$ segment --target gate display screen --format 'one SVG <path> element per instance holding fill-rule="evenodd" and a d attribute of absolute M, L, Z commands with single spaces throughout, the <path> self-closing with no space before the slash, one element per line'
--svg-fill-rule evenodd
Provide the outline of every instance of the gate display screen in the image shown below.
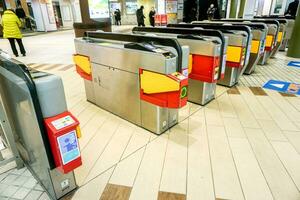
<path fill-rule="evenodd" d="M 64 165 L 74 160 L 79 157 L 80 157 L 80 154 L 78 142 L 76 132 L 75 130 L 61 136 L 57 137 L 57 141 L 59 145 L 59 149 L 63 163 Z"/>

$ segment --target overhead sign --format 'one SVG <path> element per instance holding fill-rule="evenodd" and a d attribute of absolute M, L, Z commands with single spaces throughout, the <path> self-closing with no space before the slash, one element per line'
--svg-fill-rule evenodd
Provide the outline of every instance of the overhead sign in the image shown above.
<path fill-rule="evenodd" d="M 299 67 L 300 69 L 300 61 L 290 61 L 288 64 L 288 66 L 295 67 Z"/>
<path fill-rule="evenodd" d="M 89 11 L 90 17 L 91 19 L 108 18 L 109 18 L 109 5 L 108 0 L 88 0 L 89 7 Z"/>
<path fill-rule="evenodd" d="M 269 80 L 268 82 L 264 84 L 263 88 L 268 89 L 274 90 L 280 92 L 292 94 L 300 95 L 300 84 L 293 83 L 289 82 L 280 81 L 276 80 Z"/>

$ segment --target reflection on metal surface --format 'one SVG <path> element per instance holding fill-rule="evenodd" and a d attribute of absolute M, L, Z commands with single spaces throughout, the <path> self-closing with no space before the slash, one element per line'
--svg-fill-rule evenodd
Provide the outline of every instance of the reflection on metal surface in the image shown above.
<path fill-rule="evenodd" d="M 47 136 L 43 128 L 43 118 L 36 89 L 40 85 L 38 82 L 34 83 L 30 73 L 24 65 L 12 60 L 5 60 L 5 58 L 1 58 L 0 67 L 0 92 L 4 107 L 7 113 L 9 123 L 12 127 L 13 132 L 12 134 L 16 142 L 22 158 L 29 168 L 37 180 L 39 180 L 49 194 L 53 199 L 57 199 L 76 188 L 73 172 L 67 175 L 60 174 L 59 176 L 54 176 L 56 169 L 53 169 L 53 163 L 51 159 L 51 151 L 47 143 Z M 69 188 L 63 188 L 59 187 L 61 180 L 64 180 L 69 179 Z"/>
<path fill-rule="evenodd" d="M 107 42 L 107 40 L 97 40 L 97 43 L 89 42 L 82 39 L 75 39 L 76 51 L 78 54 L 88 56 L 91 62 L 92 75 L 93 79 L 92 81 L 85 80 L 85 87 L 88 100 L 94 103 L 100 107 L 113 113 L 133 123 L 143 127 L 157 134 L 162 133 L 178 122 L 178 109 L 172 109 L 160 106 L 141 100 L 140 88 L 140 69 L 146 70 L 164 75 L 172 74 L 177 71 L 177 57 L 174 51 L 170 54 L 165 53 L 170 51 L 166 47 L 164 51 L 156 51 L 152 52 L 147 50 L 148 46 L 141 46 L 133 44 L 127 44 L 128 48 L 124 48 L 124 43 L 119 42 Z M 181 62 L 186 64 L 185 68 L 187 68 L 187 59 Z M 183 49 L 183 53 L 189 52 Z M 146 50 L 137 50 L 144 48 Z"/>

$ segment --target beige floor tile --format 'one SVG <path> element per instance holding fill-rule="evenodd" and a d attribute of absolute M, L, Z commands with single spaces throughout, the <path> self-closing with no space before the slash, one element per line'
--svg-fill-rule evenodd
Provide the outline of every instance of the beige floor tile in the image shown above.
<path fill-rule="evenodd" d="M 204 109 L 202 109 L 204 108 L 200 109 L 196 112 L 192 114 L 189 118 L 190 119 L 197 119 L 198 123 L 205 124 L 206 122 Z"/>
<path fill-rule="evenodd" d="M 212 165 L 213 178 L 214 182 L 216 198 L 229 199 L 234 199 L 239 200 L 244 198 L 239 179 L 235 166 L 234 162 L 228 142 L 224 127 L 207 126 L 207 131 L 209 142 L 210 153 Z"/>
<path fill-rule="evenodd" d="M 73 97 L 66 97 L 67 104 L 68 110 L 74 109 L 75 106 L 80 102 L 86 101 L 86 96 L 83 92 L 82 94 L 79 94 Z"/>
<path fill-rule="evenodd" d="M 145 151 L 146 147 L 144 147 L 129 156 L 125 159 L 118 163 L 109 182 L 109 183 L 131 187 L 133 186 L 134 182 L 136 176 L 141 162 Z"/>
<path fill-rule="evenodd" d="M 188 102 L 187 105 L 179 109 L 178 117 L 178 121 L 180 122 L 188 118 L 191 113 L 190 111 L 190 107 L 191 103 Z"/>
<path fill-rule="evenodd" d="M 128 126 L 130 125 L 122 123 L 121 124 L 115 132 L 112 137 L 110 141 L 107 145 L 95 164 L 89 173 L 85 181 L 88 181 L 96 176 L 109 168 L 118 162 L 119 162 L 128 143 L 132 135 L 135 128 L 133 125 Z"/>
<path fill-rule="evenodd" d="M 92 104 L 91 104 L 79 114 L 78 115 L 77 117 L 80 122 L 82 128 L 83 127 L 96 115 L 96 114 L 98 110 L 99 112 L 100 108 Z"/>
<path fill-rule="evenodd" d="M 300 98 L 298 97 L 294 98 L 286 98 L 286 100 L 288 100 L 291 105 L 294 106 L 300 113 Z"/>
<path fill-rule="evenodd" d="M 269 96 L 271 97 L 274 102 L 286 115 L 291 121 L 300 123 L 300 111 L 298 110 L 286 100 L 286 97 L 284 97 L 277 92 L 272 92 L 268 91 Z"/>
<path fill-rule="evenodd" d="M 292 144 L 299 154 L 300 154 L 300 132 L 284 131 L 285 136 L 286 136 L 291 144 Z"/>
<path fill-rule="evenodd" d="M 196 112 L 205 107 L 194 103 L 189 102 L 189 106 L 190 114 L 191 115 Z"/>
<path fill-rule="evenodd" d="M 219 96 L 216 100 L 218 103 L 222 118 L 223 117 L 237 118 L 237 115 L 232 104 L 231 105 L 231 101 L 227 93 L 222 94 L 224 95 Z"/>
<path fill-rule="evenodd" d="M 229 88 L 225 87 L 226 86 L 217 85 L 216 90 L 216 97 L 218 97 L 226 92 Z"/>
<path fill-rule="evenodd" d="M 262 172 L 257 161 L 249 143 L 247 139 L 234 138 L 230 138 L 229 141 L 238 173 L 245 197 L 248 200 L 269 200 L 273 199 L 271 192 L 269 188 Z"/>
<path fill-rule="evenodd" d="M 300 130 L 300 123 L 298 122 L 294 122 L 294 125 L 299 128 L 297 129 Z"/>
<path fill-rule="evenodd" d="M 240 87 L 238 87 L 244 100 L 248 106 L 248 107 L 252 112 L 255 118 L 259 120 L 270 120 L 272 119 L 270 115 L 268 113 L 259 102 L 255 95 L 252 93 L 248 87 L 238 86 Z"/>
<path fill-rule="evenodd" d="M 122 159 L 126 157 L 138 149 L 142 148 L 143 147 L 149 142 L 150 138 L 151 135 L 155 135 L 154 134 L 140 127 L 137 127 L 134 132 L 130 140 L 122 157 Z"/>
<path fill-rule="evenodd" d="M 286 142 L 272 142 L 272 144 L 280 159 L 292 178 L 298 189 L 300 192 L 300 169 L 299 171 L 300 163 L 300 156 L 295 149 L 290 143 Z"/>
<path fill-rule="evenodd" d="M 164 134 L 152 142 L 148 144 L 148 145 L 139 170 L 131 193 L 130 200 L 156 200 L 157 198 L 159 187 L 164 160 L 168 139 L 168 134 Z"/>
<path fill-rule="evenodd" d="M 253 114 L 249 108 L 247 104 L 244 100 L 244 98 L 240 95 L 229 95 L 232 103 L 243 127 L 254 128 L 258 128 L 259 126 Z"/>
<path fill-rule="evenodd" d="M 218 103 L 215 101 L 211 101 L 204 109 L 205 116 L 206 120 L 206 123 L 209 125 L 214 125 L 221 126 L 223 125 L 223 121 L 221 116 Z"/>
<path fill-rule="evenodd" d="M 258 120 L 258 121 L 266 136 L 269 140 L 278 141 L 287 141 L 287 139 L 284 135 L 283 133 L 275 122 L 276 121 L 270 120 Z"/>
<path fill-rule="evenodd" d="M 109 114 L 106 113 L 102 111 L 98 111 L 90 121 L 82 128 L 81 129 L 82 136 L 79 140 L 79 145 L 80 143 L 81 150 L 83 150 L 89 142 L 95 135 L 96 134 L 98 129 L 104 124 L 107 119 L 109 115 Z"/>
<path fill-rule="evenodd" d="M 272 193 L 275 199 L 280 199 L 298 200 L 300 197 L 299 191 L 297 189 L 293 181 L 289 175 L 279 159 L 272 146 L 268 141 L 261 130 L 257 129 L 244 129 L 247 135 L 253 150 L 261 168 L 269 186 Z"/>
<path fill-rule="evenodd" d="M 246 136 L 244 132 L 243 128 L 239 119 L 233 118 L 223 118 L 225 129 L 228 137 L 234 137 L 245 138 Z"/>
<path fill-rule="evenodd" d="M 208 144 L 208 140 L 206 130 L 206 126 L 202 124 L 201 120 L 198 120 L 194 118 L 190 119 L 189 130 L 188 153 L 188 159 L 187 182 L 187 200 L 213 200 L 215 199 L 213 182 L 211 166 L 209 149 Z"/>
<path fill-rule="evenodd" d="M 111 115 L 109 120 L 106 121 L 100 129 L 98 129 L 97 134 L 96 132 L 94 139 L 90 141 L 86 147 L 81 153 L 81 154 L 83 165 L 76 169 L 75 170 L 75 174 L 76 180 L 78 185 L 82 185 L 87 176 L 94 165 L 103 152 L 104 149 L 111 139 L 112 135 L 114 134 L 118 127 L 120 123 L 120 122 L 116 117 Z"/>
<path fill-rule="evenodd" d="M 81 100 L 81 101 L 77 103 L 74 107 L 70 108 L 70 112 L 71 111 L 73 115 L 77 116 L 85 109 L 91 104 L 84 99 Z"/>
<path fill-rule="evenodd" d="M 277 124 L 280 128 L 282 130 L 293 131 L 297 131 L 298 129 L 287 117 L 285 113 L 281 111 L 281 110 L 273 101 L 270 97 L 257 97 L 263 106 L 272 117 L 273 119 Z"/>
<path fill-rule="evenodd" d="M 165 157 L 160 186 L 160 191 L 170 192 L 175 193 L 186 194 L 187 160 L 187 147 L 188 139 L 187 128 L 188 130 L 187 123 L 187 119 L 185 121 L 178 125 L 172 128 L 169 134 L 169 139 Z"/>
<path fill-rule="evenodd" d="M 101 195 L 104 190 L 109 179 L 113 171 L 113 168 L 112 168 L 94 179 L 87 184 L 79 188 L 76 192 L 72 198 L 72 200 L 85 200 L 83 199 L 90 200 L 99 200 Z"/>

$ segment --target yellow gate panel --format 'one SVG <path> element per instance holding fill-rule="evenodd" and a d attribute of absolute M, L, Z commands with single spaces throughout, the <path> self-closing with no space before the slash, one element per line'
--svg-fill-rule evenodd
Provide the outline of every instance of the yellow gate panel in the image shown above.
<path fill-rule="evenodd" d="M 233 62 L 238 62 L 236 63 L 240 62 L 242 50 L 242 47 L 230 46 L 228 46 L 227 49 L 227 57 L 226 61 Z"/>
<path fill-rule="evenodd" d="M 284 32 L 280 32 L 278 33 L 277 42 L 281 42 L 282 41 L 283 33 Z"/>
<path fill-rule="evenodd" d="M 91 73 L 91 66 L 90 62 L 89 57 L 81 55 L 75 54 L 77 55 L 73 55 L 73 60 L 76 65 L 86 73 L 90 75 Z"/>
<path fill-rule="evenodd" d="M 256 54 L 259 52 L 260 45 L 260 41 L 256 40 L 252 40 L 251 45 L 251 51 L 249 52 Z"/>
<path fill-rule="evenodd" d="M 272 47 L 273 39 L 273 35 L 267 35 L 266 40 L 266 47 Z"/>
<path fill-rule="evenodd" d="M 144 93 L 148 94 L 161 93 L 166 92 L 179 91 L 180 89 L 180 83 L 176 81 L 164 74 L 161 74 L 144 70 L 140 76 L 141 85 L 141 89 L 143 89 Z"/>
<path fill-rule="evenodd" d="M 190 74 L 192 72 L 193 60 L 193 56 L 191 53 L 189 56 L 188 70 L 188 74 Z"/>

